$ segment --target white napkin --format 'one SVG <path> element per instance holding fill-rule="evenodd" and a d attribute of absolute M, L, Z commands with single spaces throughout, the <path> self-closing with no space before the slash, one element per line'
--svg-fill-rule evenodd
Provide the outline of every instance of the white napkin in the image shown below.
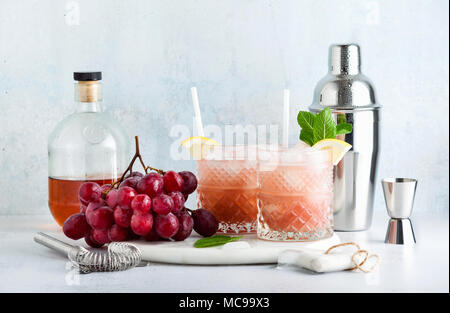
<path fill-rule="evenodd" d="M 303 250 L 286 250 L 281 253 L 278 258 L 278 267 L 291 266 L 295 266 L 304 268 L 320 273 L 347 270 L 354 267 L 352 260 L 353 253 L 336 253 L 324 254 L 325 251 L 309 249 L 310 250 L 305 249 Z"/>

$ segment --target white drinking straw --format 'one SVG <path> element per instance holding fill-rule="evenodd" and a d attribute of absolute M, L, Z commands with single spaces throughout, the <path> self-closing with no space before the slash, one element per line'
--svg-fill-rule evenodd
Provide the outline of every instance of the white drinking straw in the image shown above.
<path fill-rule="evenodd" d="M 283 136 L 282 143 L 283 141 L 283 146 L 288 147 L 289 124 L 289 111 L 290 93 L 289 89 L 284 89 L 283 109 Z"/>
<path fill-rule="evenodd" d="M 197 135 L 200 136 L 204 136 L 203 126 L 202 121 L 200 109 L 199 104 L 198 96 L 196 87 L 192 87 L 191 90 L 193 104 L 194 110 L 194 115 L 197 131 Z"/>

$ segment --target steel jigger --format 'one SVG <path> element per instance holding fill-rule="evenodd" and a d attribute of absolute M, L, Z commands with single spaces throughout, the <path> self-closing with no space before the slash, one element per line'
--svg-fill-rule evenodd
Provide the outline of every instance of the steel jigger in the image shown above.
<path fill-rule="evenodd" d="M 415 244 L 416 241 L 411 221 L 409 219 L 411 215 L 417 186 L 417 180 L 408 178 L 386 178 L 381 181 L 382 184 L 387 211 L 390 217 L 387 231 L 385 239 L 385 243 L 394 244 Z"/>

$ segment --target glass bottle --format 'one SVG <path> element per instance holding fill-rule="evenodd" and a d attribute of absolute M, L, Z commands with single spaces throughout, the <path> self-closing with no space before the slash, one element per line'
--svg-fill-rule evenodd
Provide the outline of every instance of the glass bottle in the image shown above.
<path fill-rule="evenodd" d="M 56 222 L 61 226 L 70 215 L 80 212 L 80 203 L 78 199 L 78 190 L 82 183 L 89 181 L 94 181 L 101 185 L 111 183 L 119 177 L 127 167 L 129 152 L 129 140 L 122 128 L 109 114 L 103 111 L 102 96 L 101 72 L 74 72 L 76 110 L 59 123 L 50 135 L 48 141 L 48 152 L 49 208 Z"/>

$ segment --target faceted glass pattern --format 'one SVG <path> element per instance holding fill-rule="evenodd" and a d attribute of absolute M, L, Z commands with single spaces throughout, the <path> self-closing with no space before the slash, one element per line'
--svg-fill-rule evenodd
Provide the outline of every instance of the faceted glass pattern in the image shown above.
<path fill-rule="evenodd" d="M 260 168 L 267 169 L 259 171 L 260 192 L 258 198 L 258 237 L 266 240 L 285 241 L 302 241 L 317 240 L 333 236 L 333 222 L 332 201 L 333 197 L 332 186 L 332 164 L 326 159 L 317 157 L 317 161 L 306 163 L 293 163 L 285 164 L 281 162 L 275 166 L 265 167 L 262 161 Z"/>
<path fill-rule="evenodd" d="M 206 209 L 212 212 L 219 221 L 219 232 L 226 233 L 256 233 L 257 204 L 257 160 L 199 160 L 197 174 L 198 182 L 197 194 L 198 198 L 198 207 Z"/>

